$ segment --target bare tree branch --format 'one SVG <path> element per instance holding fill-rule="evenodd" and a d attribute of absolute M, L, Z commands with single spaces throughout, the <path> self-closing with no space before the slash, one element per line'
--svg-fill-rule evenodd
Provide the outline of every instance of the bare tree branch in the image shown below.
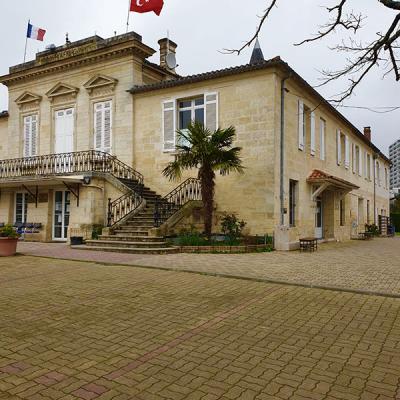
<path fill-rule="evenodd" d="M 252 44 L 257 38 L 262 28 L 271 12 L 273 8 L 276 4 L 278 0 L 272 0 L 269 6 L 264 12 L 262 16 L 260 17 L 261 19 L 259 24 L 253 37 L 249 40 L 239 49 L 224 49 L 224 53 L 230 54 L 237 53 L 235 54 L 240 55 L 243 50 L 247 47 L 250 47 Z"/>
<path fill-rule="evenodd" d="M 387 7 L 396 10 L 400 10 L 400 1 L 388 0 L 379 0 L 379 2 L 380 2 Z"/>
<path fill-rule="evenodd" d="M 332 101 L 339 104 L 352 95 L 357 87 L 374 67 L 380 68 L 383 72 L 383 78 L 393 72 L 396 81 L 400 81 L 400 13 L 396 13 L 389 27 L 382 31 L 386 33 L 377 32 L 375 40 L 368 44 L 364 44 L 352 37 L 347 41 L 330 49 L 348 54 L 345 67 L 336 71 L 322 70 L 323 82 L 318 86 L 322 86 L 336 80 L 348 77 L 349 84 L 347 89 L 337 95 Z M 329 14 L 334 14 L 333 18 L 321 27 L 314 37 L 305 39 L 295 44 L 297 46 L 324 39 L 339 28 L 349 31 L 356 37 L 362 26 L 364 16 L 353 11 L 346 12 L 346 8 L 352 0 L 335 0 L 334 5 L 326 8 Z M 250 46 L 257 38 L 278 0 L 269 0 L 269 6 L 260 18 L 260 22 L 253 37 L 239 49 L 226 50 L 226 53 L 239 55 L 245 48 Z M 400 10 L 400 0 L 375 0 L 379 3 L 391 10 Z"/>
<path fill-rule="evenodd" d="M 341 2 L 335 6 L 330 8 L 326 8 L 329 13 L 337 11 L 336 18 L 332 21 L 320 27 L 326 30 L 322 31 L 319 31 L 315 37 L 306 39 L 298 43 L 295 43 L 295 46 L 299 46 L 306 43 L 313 42 L 319 40 L 333 32 L 338 26 L 342 26 L 347 30 L 352 30 L 355 34 L 361 27 L 361 23 L 363 19 L 362 14 L 356 15 L 353 12 L 349 14 L 343 19 L 343 8 L 348 0 L 341 0 Z"/>

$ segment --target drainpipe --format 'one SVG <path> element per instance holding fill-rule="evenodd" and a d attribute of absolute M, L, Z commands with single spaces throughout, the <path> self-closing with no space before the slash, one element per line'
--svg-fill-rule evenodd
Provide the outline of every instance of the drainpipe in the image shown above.
<path fill-rule="evenodd" d="M 373 200 L 374 210 L 374 224 L 377 225 L 377 220 L 376 201 L 376 161 L 378 157 L 375 153 L 373 156 L 373 171 L 374 189 L 374 196 Z"/>
<path fill-rule="evenodd" d="M 285 141 L 285 94 L 287 90 L 285 87 L 285 83 L 290 77 L 290 75 L 281 80 L 281 118 L 280 141 L 280 223 L 283 227 L 285 220 L 284 195 L 284 165 L 285 161 L 284 157 L 285 155 L 284 151 Z"/>

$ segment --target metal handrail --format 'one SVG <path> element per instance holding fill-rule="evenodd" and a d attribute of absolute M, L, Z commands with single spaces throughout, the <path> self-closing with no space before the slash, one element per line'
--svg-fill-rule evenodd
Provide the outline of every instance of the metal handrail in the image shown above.
<path fill-rule="evenodd" d="M 109 174 L 118 179 L 126 179 L 136 183 L 132 187 L 120 182 L 126 187 L 128 192 L 108 205 L 108 217 L 107 215 L 108 226 L 112 226 L 116 224 L 141 205 L 143 202 L 142 192 L 144 179 L 143 175 L 118 159 L 114 156 L 108 153 L 94 150 L 87 151 L 63 153 L 12 159 L 0 160 L 0 179 L 39 176 L 57 176 L 69 174 L 91 172 L 100 172 Z"/>
<path fill-rule="evenodd" d="M 201 183 L 199 179 L 193 178 L 189 178 L 164 197 L 156 202 L 155 208 L 154 219 L 155 226 L 159 227 L 164 223 L 181 208 L 190 201 L 202 201 L 202 196 Z"/>

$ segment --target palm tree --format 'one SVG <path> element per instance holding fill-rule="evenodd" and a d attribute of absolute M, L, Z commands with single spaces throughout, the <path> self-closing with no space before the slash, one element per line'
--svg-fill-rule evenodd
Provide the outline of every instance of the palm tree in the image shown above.
<path fill-rule="evenodd" d="M 204 207 L 204 219 L 205 233 L 207 237 L 211 237 L 214 198 L 215 188 L 215 171 L 219 171 L 223 176 L 232 172 L 244 173 L 244 169 L 239 153 L 243 150 L 239 147 L 232 147 L 236 136 L 235 128 L 232 126 L 226 129 L 218 129 L 213 132 L 208 129 L 200 122 L 192 122 L 187 129 L 177 131 L 177 153 L 174 161 L 170 162 L 163 171 L 164 176 L 172 180 L 180 180 L 183 170 L 198 169 L 198 177 L 201 183 L 202 196 Z"/>

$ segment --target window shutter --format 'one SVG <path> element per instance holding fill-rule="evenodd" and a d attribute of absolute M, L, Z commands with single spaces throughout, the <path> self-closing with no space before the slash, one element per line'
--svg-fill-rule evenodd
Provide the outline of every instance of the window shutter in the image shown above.
<path fill-rule="evenodd" d="M 359 176 L 362 176 L 363 172 L 362 170 L 363 166 L 362 154 L 361 153 L 361 148 L 359 148 L 358 155 L 359 170 L 358 171 Z"/>
<path fill-rule="evenodd" d="M 219 110 L 218 97 L 218 93 L 206 93 L 205 96 L 205 127 L 212 131 L 212 132 L 218 129 L 219 125 L 218 114 Z"/>
<path fill-rule="evenodd" d="M 31 138 L 31 116 L 26 116 L 28 117 L 24 117 L 24 157 L 28 157 L 30 156 Z"/>
<path fill-rule="evenodd" d="M 66 116 L 67 116 L 66 120 L 65 129 L 66 129 L 65 136 L 65 141 L 66 145 L 65 148 L 67 152 L 72 152 L 74 149 L 73 143 L 74 129 L 74 110 L 73 108 L 66 111 Z"/>
<path fill-rule="evenodd" d="M 299 146 L 298 144 L 299 149 L 303 151 L 304 149 L 304 105 L 303 101 L 299 100 L 298 103 L 298 136 Z"/>
<path fill-rule="evenodd" d="M 352 150 L 353 166 L 353 173 L 356 173 L 357 170 L 356 165 L 357 167 L 356 152 L 356 146 L 353 142 L 352 145 Z"/>
<path fill-rule="evenodd" d="M 315 113 L 311 112 L 311 136 L 310 141 L 311 151 L 311 155 L 315 156 L 316 146 L 316 136 L 315 138 L 316 132 L 316 131 Z"/>
<path fill-rule="evenodd" d="M 365 150 L 364 165 L 364 173 L 366 180 L 368 177 L 368 154 Z"/>
<path fill-rule="evenodd" d="M 31 156 L 36 156 L 37 154 L 37 149 L 38 129 L 38 124 L 37 117 L 38 116 L 34 115 L 30 118 L 32 118 L 31 135 Z"/>
<path fill-rule="evenodd" d="M 163 146 L 165 151 L 170 151 L 175 149 L 175 143 L 176 121 L 176 104 L 175 100 L 171 100 L 163 102 Z"/>
<path fill-rule="evenodd" d="M 103 127 L 103 103 L 97 103 L 96 105 L 95 103 L 94 122 L 94 144 L 95 150 L 100 151 L 102 151 L 102 147 Z"/>
<path fill-rule="evenodd" d="M 25 157 L 37 156 L 37 151 L 38 129 L 38 115 L 30 115 L 23 118 L 24 132 L 24 148 L 23 152 Z"/>
<path fill-rule="evenodd" d="M 102 145 L 103 151 L 107 153 L 111 153 L 111 148 L 112 148 L 111 144 L 112 126 L 112 113 L 111 102 L 106 102 L 104 105 L 104 116 L 103 141 Z"/>
<path fill-rule="evenodd" d="M 345 139 L 345 167 L 347 170 L 350 166 L 350 144 L 348 136 L 346 134 Z"/>
<path fill-rule="evenodd" d="M 381 186 L 381 177 L 380 164 L 378 160 L 377 163 L 377 181 L 379 186 Z"/>
<path fill-rule="evenodd" d="M 321 160 L 325 160 L 325 133 L 326 125 L 325 121 L 321 119 L 320 122 L 320 158 Z"/>
<path fill-rule="evenodd" d="M 341 132 L 340 130 L 337 130 L 337 164 L 340 165 L 341 165 Z"/>
<path fill-rule="evenodd" d="M 370 181 L 373 180 L 374 166 L 374 160 L 372 155 L 370 155 Z"/>

